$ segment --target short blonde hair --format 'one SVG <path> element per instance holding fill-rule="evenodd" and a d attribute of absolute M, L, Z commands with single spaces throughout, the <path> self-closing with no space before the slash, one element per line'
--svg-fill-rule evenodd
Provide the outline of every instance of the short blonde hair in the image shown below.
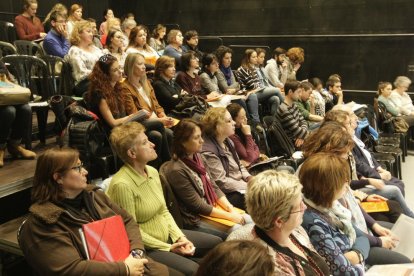
<path fill-rule="evenodd" d="M 284 220 L 288 219 L 292 210 L 295 199 L 301 195 L 302 186 L 296 176 L 285 172 L 278 172 L 274 170 L 269 170 L 260 173 L 252 178 L 249 182 L 245 197 L 247 209 L 253 220 L 258 227 L 266 231 L 272 230 L 275 225 L 274 223 L 276 218 L 280 217 Z"/>
<path fill-rule="evenodd" d="M 70 41 L 71 44 L 77 46 L 79 45 L 81 40 L 80 35 L 86 28 L 91 28 L 92 30 L 92 23 L 89 21 L 83 20 L 75 23 L 74 26 L 73 30 L 71 34 Z"/>
<path fill-rule="evenodd" d="M 203 125 L 203 133 L 208 136 L 212 137 L 217 135 L 217 126 L 222 123 L 225 123 L 225 116 L 226 112 L 228 112 L 226 108 L 224 107 L 212 107 L 214 108 L 209 108 L 205 114 L 202 118 L 201 121 Z"/>
<path fill-rule="evenodd" d="M 176 37 L 180 32 L 181 34 L 181 31 L 177 29 L 172 29 L 172 31 L 171 29 L 167 35 L 167 43 L 170 44 L 174 42 L 176 42 Z"/>
<path fill-rule="evenodd" d="M 140 133 L 145 132 L 145 128 L 142 124 L 135 122 L 130 122 L 113 128 L 110 137 L 110 141 L 117 154 L 124 162 L 129 164 L 130 162 L 127 151 L 134 146 L 137 137 Z"/>

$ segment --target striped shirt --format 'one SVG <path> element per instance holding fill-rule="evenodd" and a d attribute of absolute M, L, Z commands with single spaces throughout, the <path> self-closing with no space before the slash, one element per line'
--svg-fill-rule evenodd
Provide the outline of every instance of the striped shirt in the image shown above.
<path fill-rule="evenodd" d="M 282 102 L 278 108 L 277 112 L 277 116 L 283 128 L 288 136 L 294 143 L 296 139 L 301 138 L 299 139 L 304 139 L 308 132 L 308 127 L 307 123 L 297 106 L 293 103 L 290 107 L 286 102 Z"/>

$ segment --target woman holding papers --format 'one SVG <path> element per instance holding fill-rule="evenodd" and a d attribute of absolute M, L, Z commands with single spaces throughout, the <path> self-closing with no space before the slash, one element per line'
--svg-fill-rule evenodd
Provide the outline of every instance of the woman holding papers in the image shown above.
<path fill-rule="evenodd" d="M 206 161 L 205 163 L 210 171 L 212 177 L 218 186 L 225 194 L 231 204 L 241 209 L 245 209 L 244 194 L 247 187 L 247 182 L 251 177 L 246 168 L 241 164 L 233 143 L 229 137 L 235 133 L 235 124 L 229 112 L 223 107 L 215 107 L 207 110 L 206 114 L 202 117 L 203 129 L 203 137 L 204 143 L 202 149 L 202 154 Z"/>
<path fill-rule="evenodd" d="M 243 215 L 236 211 L 233 206 L 227 199 L 225 195 L 217 186 L 208 169 L 205 165 L 205 161 L 200 154 L 201 149 L 204 142 L 201 131 L 201 124 L 191 119 L 183 119 L 176 127 L 174 131 L 173 155 L 173 159 L 164 166 L 162 170 L 176 197 L 179 203 L 180 210 L 184 221 L 184 228 L 209 233 L 226 239 L 227 234 L 216 229 L 209 224 L 205 223 L 200 219 L 200 215 L 208 216 L 225 219 L 242 225 L 251 220 L 248 215 Z"/>
<path fill-rule="evenodd" d="M 33 181 L 32 196 L 32 204 L 28 218 L 23 223 L 19 232 L 19 243 L 27 261 L 36 273 L 40 275 L 117 275 L 121 276 L 128 275 L 180 275 L 175 271 L 168 272 L 168 268 L 145 257 L 145 251 L 138 225 L 131 215 L 110 200 L 97 186 L 87 185 L 86 180 L 87 171 L 83 168 L 77 151 L 73 149 L 55 149 L 47 150 L 39 156 Z M 134 250 L 143 254 L 144 258 L 134 258 L 131 253 L 124 261 L 112 262 L 103 262 L 88 260 L 86 251 L 81 239 L 79 230 L 86 223 L 111 217 L 116 215 L 121 215 L 130 243 L 130 250 Z"/>
<path fill-rule="evenodd" d="M 152 258 L 187 275 L 193 275 L 198 268 L 198 264 L 191 260 L 190 257 L 202 257 L 212 248 L 222 241 L 220 238 L 209 234 L 186 230 L 180 230 L 167 208 L 159 175 L 156 169 L 147 165 L 148 162 L 154 160 L 157 155 L 154 149 L 154 145 L 149 141 L 144 132 L 144 128 L 140 123 L 132 122 L 113 129 L 110 138 L 111 143 L 120 158 L 124 161 L 125 165 L 114 175 L 107 191 L 109 197 L 130 213 L 140 226 L 142 238 L 148 254 Z"/>

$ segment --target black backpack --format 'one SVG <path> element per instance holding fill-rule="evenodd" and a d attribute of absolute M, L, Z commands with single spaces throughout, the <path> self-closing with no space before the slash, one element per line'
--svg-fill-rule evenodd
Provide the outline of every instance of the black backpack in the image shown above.
<path fill-rule="evenodd" d="M 267 116 L 263 118 L 266 128 L 267 138 L 271 156 L 284 156 L 290 158 L 295 151 L 294 146 L 285 132 L 281 124 L 278 119 L 272 116 Z"/>

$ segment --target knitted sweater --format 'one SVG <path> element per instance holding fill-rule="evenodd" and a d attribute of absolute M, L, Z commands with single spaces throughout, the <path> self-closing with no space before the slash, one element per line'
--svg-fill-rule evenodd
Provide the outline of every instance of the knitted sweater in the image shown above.
<path fill-rule="evenodd" d="M 40 32 L 44 32 L 44 28 L 39 18 L 37 17 L 29 18 L 22 15 L 19 15 L 15 17 L 15 22 L 16 32 L 19 39 L 24 40 L 29 40 L 31 41 L 40 38 Z"/>
<path fill-rule="evenodd" d="M 107 191 L 107 195 L 115 202 L 131 214 L 140 226 L 142 239 L 146 248 L 155 249 L 165 251 L 169 251 L 171 246 L 168 242 L 169 238 L 174 242 L 184 235 L 175 222 L 166 205 L 160 180 L 157 170 L 149 166 L 146 166 L 147 178 L 137 173 L 130 165 L 126 164 L 114 175 Z"/>

